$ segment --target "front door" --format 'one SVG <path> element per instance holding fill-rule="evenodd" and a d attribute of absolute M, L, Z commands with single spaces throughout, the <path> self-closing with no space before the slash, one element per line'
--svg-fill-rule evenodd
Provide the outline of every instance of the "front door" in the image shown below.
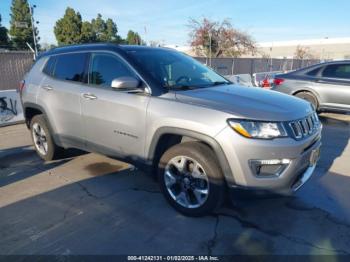
<path fill-rule="evenodd" d="M 134 158 L 143 157 L 146 119 L 146 112 L 150 97 L 146 94 L 137 94 L 116 90 L 111 87 L 112 80 L 121 77 L 129 76 L 136 77 L 136 73 L 117 55 L 109 52 L 91 53 L 89 69 L 89 84 L 84 87 L 81 95 L 81 99 L 84 127 L 87 144 L 91 151 L 95 151 L 110 155 Z"/>
<path fill-rule="evenodd" d="M 341 64 L 334 64 L 326 66 L 317 80 L 317 86 L 319 90 L 319 93 L 322 97 L 324 102 L 325 101 L 324 105 L 337 108 L 337 107 L 346 108 L 350 109 L 350 64 L 343 63 Z"/>

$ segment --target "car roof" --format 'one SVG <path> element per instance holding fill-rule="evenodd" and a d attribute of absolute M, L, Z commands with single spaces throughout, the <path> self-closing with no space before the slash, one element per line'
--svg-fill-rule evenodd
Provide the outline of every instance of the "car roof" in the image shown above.
<path fill-rule="evenodd" d="M 327 65 L 337 64 L 350 63 L 350 60 L 331 60 L 333 61 L 328 61 L 322 62 L 315 64 L 312 65 L 304 68 L 301 68 L 300 71 L 307 69 L 311 69 Z M 299 71 L 298 69 L 297 71 Z"/>
<path fill-rule="evenodd" d="M 333 61 L 328 61 L 322 62 L 304 67 L 290 72 L 283 74 L 279 74 L 282 75 L 295 75 L 304 74 L 317 68 L 320 68 L 327 65 L 337 64 L 350 63 L 350 60 L 331 60 Z"/>
<path fill-rule="evenodd" d="M 86 51 L 101 50 L 101 49 L 113 51 L 120 51 L 122 50 L 128 52 L 128 51 L 147 50 L 171 50 L 175 51 L 175 50 L 167 48 L 158 47 L 154 47 L 135 45 L 121 45 L 110 43 L 91 43 L 87 44 L 82 44 L 70 45 L 59 47 L 54 48 L 50 50 L 40 54 L 39 58 L 47 56 L 60 54 L 74 52 L 82 51 Z"/>
<path fill-rule="evenodd" d="M 334 64 L 350 63 L 350 60 L 331 60 L 333 61 L 328 61 L 319 63 L 318 65 L 321 65 Z"/>

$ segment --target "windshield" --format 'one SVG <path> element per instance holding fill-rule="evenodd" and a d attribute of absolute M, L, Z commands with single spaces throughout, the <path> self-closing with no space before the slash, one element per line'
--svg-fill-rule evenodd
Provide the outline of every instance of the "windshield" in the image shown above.
<path fill-rule="evenodd" d="M 182 88 L 198 88 L 211 86 L 221 84 L 228 84 L 230 82 L 209 68 L 192 58 L 184 54 L 175 51 L 158 49 L 157 50 L 134 50 L 128 52 L 134 60 L 141 65 L 143 69 L 147 71 L 154 78 L 165 88 L 171 89 Z"/>

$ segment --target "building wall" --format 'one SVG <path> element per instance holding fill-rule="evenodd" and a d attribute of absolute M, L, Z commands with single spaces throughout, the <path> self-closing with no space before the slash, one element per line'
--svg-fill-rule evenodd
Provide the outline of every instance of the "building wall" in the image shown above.
<path fill-rule="evenodd" d="M 346 59 L 350 59 L 350 38 L 335 38 L 331 39 L 321 39 L 296 41 L 285 41 L 279 42 L 259 43 L 259 53 L 268 55 L 273 58 L 292 58 L 295 54 L 297 47 L 300 46 L 304 48 L 307 47 L 315 58 L 323 60 L 327 60 L 332 59 L 337 60 Z"/>

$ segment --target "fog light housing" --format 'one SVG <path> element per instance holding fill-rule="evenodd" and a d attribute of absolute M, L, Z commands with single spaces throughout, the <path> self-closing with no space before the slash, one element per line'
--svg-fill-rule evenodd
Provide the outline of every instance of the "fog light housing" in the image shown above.
<path fill-rule="evenodd" d="M 290 163 L 291 161 L 288 159 L 273 159 L 269 160 L 250 160 L 249 163 L 251 169 L 254 175 L 258 177 L 265 178 L 278 177 L 283 173 Z"/>

